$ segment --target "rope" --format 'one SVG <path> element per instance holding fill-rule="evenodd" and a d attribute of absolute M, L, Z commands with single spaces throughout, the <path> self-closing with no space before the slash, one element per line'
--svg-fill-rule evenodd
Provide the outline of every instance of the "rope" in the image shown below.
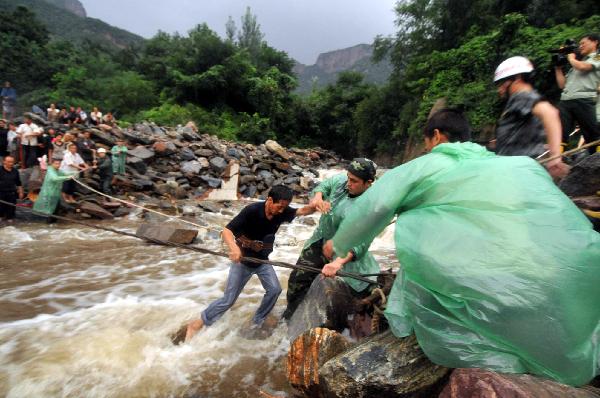
<path fill-rule="evenodd" d="M 166 246 L 170 246 L 211 255 L 228 258 L 228 254 L 204 248 L 176 243 L 145 237 L 138 236 L 132 233 L 108 227 L 101 226 L 83 221 L 56 215 L 50 215 L 26 208 L 19 207 L 30 212 L 33 214 L 47 218 L 52 218 L 86 226 L 92 228 L 106 231 L 147 241 L 153 243 Z M 242 257 L 241 261 L 257 264 L 268 264 L 279 267 L 304 270 L 310 272 L 321 273 L 321 269 L 304 265 L 286 263 L 250 257 Z M 371 284 L 375 284 L 379 285 L 379 283 L 361 275 L 339 270 L 336 274 L 338 276 L 347 277 L 362 281 Z M 15 204 L 1 200 L 0 203 L 17 207 Z"/>
<path fill-rule="evenodd" d="M 544 164 L 551 161 L 562 157 L 571 155 L 579 152 L 590 147 L 600 145 L 600 140 L 596 140 L 596 141 L 591 142 L 582 146 L 578 148 L 574 149 L 564 152 L 561 154 L 553 156 L 549 158 L 538 161 L 540 164 Z"/>
<path fill-rule="evenodd" d="M 179 218 L 175 216 L 171 216 L 161 212 L 151 209 L 145 207 L 122 199 L 111 196 L 95 189 L 75 178 L 73 180 L 85 188 L 97 194 L 108 198 L 125 204 L 129 206 L 136 207 L 146 211 L 154 213 L 168 218 L 169 219 L 174 219 L 180 222 L 188 224 L 193 226 L 199 229 L 210 231 L 220 232 L 222 231 L 203 226 L 198 224 L 184 219 Z"/>

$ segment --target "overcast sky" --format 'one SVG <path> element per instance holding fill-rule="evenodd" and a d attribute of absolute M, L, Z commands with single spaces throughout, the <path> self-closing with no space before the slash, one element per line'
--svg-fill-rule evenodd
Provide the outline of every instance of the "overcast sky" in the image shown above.
<path fill-rule="evenodd" d="M 159 29 L 169 33 L 179 32 L 185 34 L 193 27 L 200 23 L 206 22 L 210 28 L 224 37 L 224 26 L 230 14 L 239 28 L 241 16 L 248 5 L 257 17 L 266 41 L 273 47 L 287 52 L 294 58 L 305 64 L 313 64 L 320 53 L 364 43 L 370 43 L 377 34 L 389 35 L 395 32 L 394 22 L 395 18 L 393 9 L 397 0 L 169 0 L 80 0 L 84 5 L 89 16 L 148 38 L 152 37 Z"/>

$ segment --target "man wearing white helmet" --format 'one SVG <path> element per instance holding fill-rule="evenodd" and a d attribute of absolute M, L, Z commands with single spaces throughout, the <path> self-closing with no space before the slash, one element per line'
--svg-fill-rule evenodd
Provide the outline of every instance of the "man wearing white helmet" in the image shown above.
<path fill-rule="evenodd" d="M 508 101 L 497 124 L 496 133 L 496 151 L 498 155 L 517 156 L 528 156 L 536 158 L 547 152 L 551 156 L 559 155 L 561 151 L 561 136 L 562 132 L 559 114 L 558 110 L 542 97 L 532 86 L 531 78 L 534 68 L 532 64 L 526 57 L 516 56 L 505 60 L 496 69 L 494 79 L 499 96 Z M 559 159 L 547 163 L 548 172 L 555 178 L 564 177 L 568 171 L 568 167 Z"/>

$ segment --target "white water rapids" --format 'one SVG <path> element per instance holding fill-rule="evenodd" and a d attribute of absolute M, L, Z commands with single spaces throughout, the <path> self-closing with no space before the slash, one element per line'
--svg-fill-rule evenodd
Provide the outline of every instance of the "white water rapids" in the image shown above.
<path fill-rule="evenodd" d="M 228 272 L 228 262 L 224 259 L 178 249 L 147 244 L 139 240 L 89 228 L 71 225 L 19 224 L 0 229 L 0 396 L 13 398 L 36 397 L 257 397 L 261 390 L 273 394 L 291 392 L 285 377 L 285 358 L 289 345 L 284 324 L 280 324 L 271 336 L 263 340 L 248 340 L 239 334 L 259 304 L 264 291 L 257 278 L 252 278 L 233 307 L 215 325 L 203 329 L 190 344 L 172 346 L 169 336 L 188 320 L 196 317 L 212 301 L 221 296 Z M 315 228 L 299 219 L 281 227 L 271 259 L 295 263 L 303 243 Z M 388 231 L 374 243 L 375 254 L 385 268 L 389 267 L 393 256 L 392 234 Z M 204 213 L 199 217 L 213 226 L 223 227 L 245 204 L 240 202 L 219 214 Z M 126 218 L 101 224 L 133 232 L 142 220 L 133 215 Z M 276 268 L 284 291 L 272 313 L 279 317 L 285 306 L 285 293 L 290 269 Z M 221 241 L 213 236 L 198 245 L 222 251 Z"/>

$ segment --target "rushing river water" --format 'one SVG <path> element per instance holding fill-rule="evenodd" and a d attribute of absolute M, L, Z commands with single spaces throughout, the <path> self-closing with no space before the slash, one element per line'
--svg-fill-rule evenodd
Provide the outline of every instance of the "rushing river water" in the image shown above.
<path fill-rule="evenodd" d="M 168 337 L 186 321 L 197 316 L 202 309 L 222 294 L 228 271 L 226 259 L 173 248 L 150 245 L 139 240 L 85 227 L 61 224 L 51 226 L 31 223 L 0 228 L 0 397 L 258 397 L 261 390 L 276 395 L 291 392 L 285 377 L 285 358 L 289 345 L 284 324 L 280 324 L 271 336 L 263 340 L 250 340 L 239 335 L 259 304 L 264 292 L 257 278 L 252 278 L 231 310 L 213 326 L 203 329 L 190 344 L 173 346 Z M 315 223 L 300 219 L 281 227 L 271 259 L 294 263 L 306 238 L 312 233 Z M 240 202 L 220 213 L 204 213 L 199 217 L 212 226 L 223 227 L 245 203 Z M 393 255 L 390 230 L 374 243 L 376 257 L 388 266 Z M 135 214 L 126 218 L 101 224 L 133 232 L 141 221 Z M 284 292 L 273 312 L 278 317 L 285 307 L 285 290 L 290 270 L 277 268 Z M 203 238 L 201 246 L 220 251 L 224 248 L 217 236 Z"/>

